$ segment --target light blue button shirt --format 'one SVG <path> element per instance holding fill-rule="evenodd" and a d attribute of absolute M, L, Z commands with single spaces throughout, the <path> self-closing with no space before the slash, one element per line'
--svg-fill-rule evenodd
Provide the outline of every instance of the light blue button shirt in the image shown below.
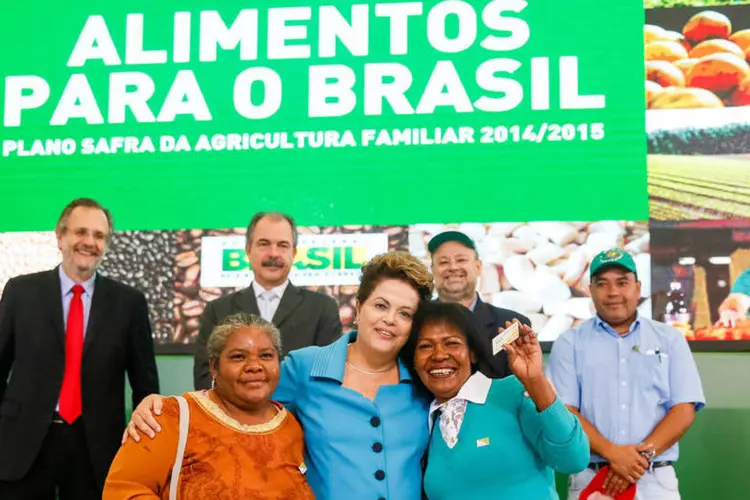
<path fill-rule="evenodd" d="M 72 287 L 78 283 L 71 279 L 65 272 L 61 266 L 58 267 L 60 280 L 63 311 L 63 327 L 66 331 L 70 306 L 73 296 Z M 91 308 L 92 297 L 93 297 L 96 273 L 91 278 L 80 284 L 84 287 L 84 292 L 81 297 L 83 305 L 84 321 L 84 337 L 86 334 Z"/>
<path fill-rule="evenodd" d="M 687 342 L 683 335 L 673 327 L 639 316 L 626 335 L 620 335 L 597 316 L 562 334 L 554 343 L 546 370 L 564 404 L 578 408 L 581 414 L 592 423 L 605 438 L 618 445 L 641 444 L 674 405 L 684 403 L 693 403 L 697 412 L 706 404 L 699 374 Z M 658 461 L 676 461 L 679 455 L 677 443 L 653 460 Z M 592 461 L 603 461 L 602 457 L 592 454 Z"/>
<path fill-rule="evenodd" d="M 297 416 L 304 430 L 307 480 L 318 500 L 376 500 L 383 498 L 390 500 L 417 500 L 421 497 L 422 473 L 420 461 L 427 447 L 429 436 L 427 421 L 430 399 L 419 397 L 406 366 L 399 361 L 400 384 L 380 386 L 373 402 L 357 392 L 342 386 L 348 345 L 355 340 L 357 332 L 350 332 L 326 347 L 313 346 L 290 352 L 282 362 L 280 382 L 273 398 L 282 403 Z"/>

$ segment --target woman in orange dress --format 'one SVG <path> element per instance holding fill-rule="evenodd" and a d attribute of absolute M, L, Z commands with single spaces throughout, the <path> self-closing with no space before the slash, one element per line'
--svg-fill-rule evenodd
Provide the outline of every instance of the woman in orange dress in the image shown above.
<path fill-rule="evenodd" d="M 214 383 L 212 390 L 184 393 L 189 411 L 189 427 L 177 485 L 177 498 L 192 500 L 298 500 L 315 499 L 305 479 L 303 432 L 295 417 L 282 406 L 270 399 L 279 381 L 280 333 L 274 325 L 256 316 L 240 313 L 228 318 L 213 331 L 208 342 L 208 351 Z M 180 414 L 177 398 L 164 400 L 160 440 L 127 440 L 121 447 L 112 464 L 104 487 L 103 500 L 152 499 L 169 499 L 173 468 L 178 450 Z"/>

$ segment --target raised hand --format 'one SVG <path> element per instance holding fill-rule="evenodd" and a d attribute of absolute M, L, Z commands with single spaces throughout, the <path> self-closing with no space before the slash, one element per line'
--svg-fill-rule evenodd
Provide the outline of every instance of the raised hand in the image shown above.
<path fill-rule="evenodd" d="M 522 383 L 544 377 L 542 350 L 535 332 L 528 326 L 514 320 L 519 325 L 519 337 L 513 342 L 504 346 L 508 356 L 509 367 L 513 373 Z M 513 323 L 506 321 L 506 328 L 510 327 Z"/>

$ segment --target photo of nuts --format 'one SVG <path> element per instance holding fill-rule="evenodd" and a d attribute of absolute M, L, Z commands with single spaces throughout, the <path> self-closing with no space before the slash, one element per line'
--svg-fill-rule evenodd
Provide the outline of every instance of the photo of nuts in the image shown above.
<path fill-rule="evenodd" d="M 598 221 L 591 222 L 470 223 L 454 224 L 416 224 L 409 227 L 409 251 L 430 266 L 427 243 L 434 235 L 447 230 L 461 230 L 475 241 L 479 257 L 483 264 L 477 287 L 482 300 L 499 307 L 513 310 L 529 317 L 541 341 L 553 341 L 566 330 L 592 317 L 595 313 L 590 297 L 588 268 L 593 257 L 601 251 L 618 246 L 632 253 L 637 265 L 642 286 L 639 311 L 647 317 L 651 316 L 650 293 L 650 243 L 647 223 L 628 221 Z"/>
<path fill-rule="evenodd" d="M 644 27 L 644 52 L 646 64 L 646 107 L 650 110 L 697 108 L 716 108 L 746 106 L 750 103 L 750 12 L 750 6 L 727 5 L 701 9 L 684 8 L 652 9 L 646 11 L 647 23 Z"/>
<path fill-rule="evenodd" d="M 134 287 L 144 293 L 148 304 L 153 336 L 157 352 L 160 344 L 171 341 L 174 328 L 171 313 L 172 309 L 173 277 L 172 263 L 176 250 L 174 233 L 166 231 L 120 231 L 114 233 L 98 270 L 102 275 Z M 18 232 L 0 233 L 0 295 L 8 280 L 13 277 L 52 269 L 61 263 L 61 258 L 54 231 L 47 232 Z"/>

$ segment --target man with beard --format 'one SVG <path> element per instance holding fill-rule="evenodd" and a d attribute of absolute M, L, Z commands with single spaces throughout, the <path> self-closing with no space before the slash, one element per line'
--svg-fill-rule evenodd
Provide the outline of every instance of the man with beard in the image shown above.
<path fill-rule="evenodd" d="M 530 320 L 525 316 L 511 310 L 499 308 L 482 301 L 477 291 L 477 280 L 482 268 L 482 263 L 478 256 L 474 241 L 465 234 L 458 231 L 446 231 L 435 236 L 428 242 L 428 249 L 431 255 L 431 265 L 439 300 L 445 302 L 458 302 L 472 311 L 485 340 L 485 348 L 492 353 L 492 339 L 505 328 L 506 322 L 516 320 L 531 327 Z M 511 374 L 507 359 L 507 354 L 504 350 L 492 358 L 491 366 L 487 369 L 485 375 L 492 378 L 502 378 Z"/>
<path fill-rule="evenodd" d="M 214 327 L 226 317 L 239 312 L 244 312 L 258 315 L 275 324 L 281 330 L 283 355 L 293 350 L 313 345 L 325 346 L 340 337 L 342 328 L 336 301 L 327 295 L 297 287 L 290 283 L 288 278 L 296 252 L 298 235 L 295 222 L 289 215 L 273 212 L 259 212 L 253 216 L 246 233 L 246 252 L 255 278 L 249 287 L 208 303 L 202 315 L 194 362 L 194 384 L 196 389 L 209 389 L 212 384 L 207 353 L 207 341 Z"/>
<path fill-rule="evenodd" d="M 111 214 L 95 200 L 82 198 L 73 201 L 63 210 L 55 230 L 62 257 L 62 264 L 53 270 L 17 277 L 8 281 L 0 302 L 0 498 L 19 500 L 30 499 L 93 500 L 102 498 L 103 485 L 111 463 L 118 450 L 125 423 L 125 372 L 131 384 L 134 408 L 148 394 L 158 392 L 159 386 L 146 300 L 144 294 L 130 287 L 102 276 L 96 272 L 112 235 L 113 225 Z"/>

